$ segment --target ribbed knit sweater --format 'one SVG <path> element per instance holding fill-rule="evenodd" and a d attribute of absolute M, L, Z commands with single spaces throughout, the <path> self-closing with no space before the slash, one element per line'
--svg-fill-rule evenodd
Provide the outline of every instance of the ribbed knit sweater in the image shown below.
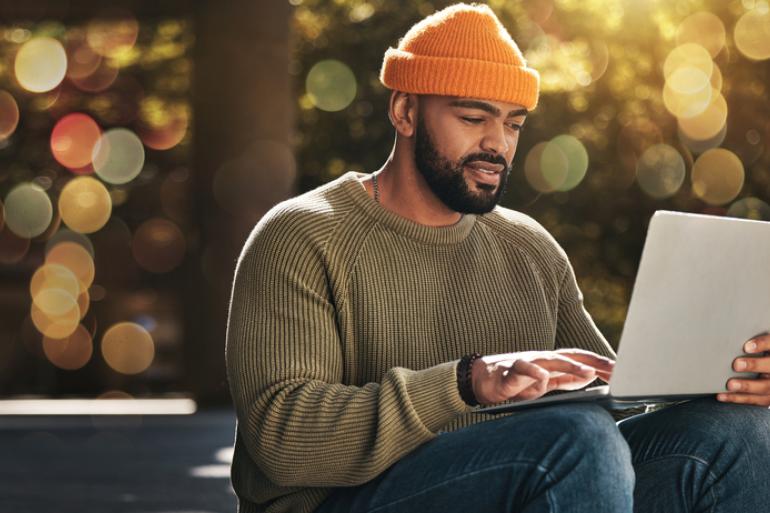
<path fill-rule="evenodd" d="M 415 223 L 386 209 L 370 197 L 361 182 L 362 173 L 349 172 L 327 184 L 274 206 L 255 226 L 237 262 L 227 329 L 226 354 L 229 383 L 238 419 L 231 481 L 239 499 L 240 512 L 312 512 L 328 495 L 331 487 L 358 485 L 371 480 L 407 454 L 436 435 L 494 417 L 471 412 L 458 393 L 455 371 L 460 356 L 476 351 L 486 354 L 579 347 L 615 358 L 614 352 L 586 313 L 571 265 L 564 251 L 542 226 L 526 215 L 498 206 L 485 215 L 465 215 L 452 226 L 432 227 Z"/>

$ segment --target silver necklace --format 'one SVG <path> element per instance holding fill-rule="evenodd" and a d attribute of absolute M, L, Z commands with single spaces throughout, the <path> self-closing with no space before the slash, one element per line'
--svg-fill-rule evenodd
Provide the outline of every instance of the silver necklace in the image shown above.
<path fill-rule="evenodd" d="M 372 176 L 372 183 L 375 201 L 379 203 L 379 194 L 377 178 L 377 173 L 373 173 Z"/>

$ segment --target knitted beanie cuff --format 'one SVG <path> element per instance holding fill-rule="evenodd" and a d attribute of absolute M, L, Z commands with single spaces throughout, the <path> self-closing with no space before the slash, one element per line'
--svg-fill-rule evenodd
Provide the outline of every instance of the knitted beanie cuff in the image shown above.
<path fill-rule="evenodd" d="M 388 88 L 409 93 L 467 97 L 518 104 L 530 111 L 536 107 L 538 101 L 539 75 L 536 70 L 526 67 L 480 60 L 451 57 L 442 57 L 418 55 L 394 48 L 389 48 L 385 54 L 380 76 L 381 82 Z"/>

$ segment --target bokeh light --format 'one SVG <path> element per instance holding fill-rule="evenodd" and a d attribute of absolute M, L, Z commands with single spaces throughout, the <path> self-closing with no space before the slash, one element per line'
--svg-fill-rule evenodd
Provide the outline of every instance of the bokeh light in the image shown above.
<path fill-rule="evenodd" d="M 717 148 L 706 151 L 696 160 L 692 170 L 692 187 L 694 194 L 705 202 L 712 205 L 723 205 L 733 200 L 740 192 L 744 183 L 744 168 L 742 163 L 736 155 L 728 150 L 721 148 Z"/>
<path fill-rule="evenodd" d="M 586 174 L 588 168 L 589 160 L 588 154 L 583 144 L 576 137 L 569 135 L 560 135 L 555 137 L 547 143 L 549 147 L 555 145 L 561 152 L 566 159 L 567 163 L 567 172 L 562 183 L 558 185 L 557 190 L 562 191 L 567 191 L 573 189 L 582 181 Z M 548 154 L 549 149 L 547 147 L 543 154 Z"/>
<path fill-rule="evenodd" d="M 186 247 L 184 236 L 179 228 L 173 222 L 163 219 L 157 218 L 146 221 L 135 231 L 131 247 L 136 262 L 144 269 L 155 273 L 164 273 L 176 268 L 184 258 Z"/>
<path fill-rule="evenodd" d="M 61 225 L 61 217 L 56 209 L 53 211 L 53 217 L 51 222 L 44 232 L 39 235 L 33 239 L 33 242 L 45 242 L 58 230 Z"/>
<path fill-rule="evenodd" d="M 719 67 L 715 62 L 713 68 L 712 73 L 710 81 L 712 89 L 717 91 L 721 91 L 723 86 L 723 76 Z"/>
<path fill-rule="evenodd" d="M 609 64 L 609 50 L 607 45 L 604 41 L 598 40 L 593 41 L 591 47 L 591 78 L 592 82 L 595 82 L 601 78 L 605 74 Z"/>
<path fill-rule="evenodd" d="M 90 295 L 89 290 L 83 289 L 77 297 L 76 300 L 80 312 L 80 316 L 81 320 L 85 317 L 88 312 L 90 305 Z"/>
<path fill-rule="evenodd" d="M 65 50 L 60 42 L 50 37 L 40 37 L 31 39 L 22 45 L 16 56 L 14 67 L 16 77 L 20 85 L 27 90 L 33 92 L 45 92 L 53 89 L 60 84 L 65 75 L 67 67 L 67 59 Z"/>
<path fill-rule="evenodd" d="M 14 233 L 6 226 L 0 230 L 0 264 L 4 264 L 8 265 L 18 263 L 25 257 L 29 250 L 31 243 L 30 238 L 20 237 Z"/>
<path fill-rule="evenodd" d="M 635 117 L 621 125 L 616 142 L 616 158 L 621 162 L 621 167 L 614 172 L 614 186 L 623 189 L 631 187 L 636 179 L 638 160 L 648 147 L 663 142 L 663 136 L 660 127 L 647 117 Z"/>
<path fill-rule="evenodd" d="M 637 162 L 637 180 L 641 189 L 650 196 L 657 199 L 670 197 L 677 193 L 683 184 L 686 172 L 684 160 L 679 152 L 671 146 L 664 144 L 656 144 L 646 149 Z"/>
<path fill-rule="evenodd" d="M 565 181 L 569 170 L 569 163 L 565 155 L 558 146 L 548 146 L 548 142 L 541 142 L 532 147 L 525 160 L 525 176 L 530 186 L 538 192 L 547 193 L 557 190 Z"/>
<path fill-rule="evenodd" d="M 725 44 L 726 38 L 726 32 L 725 27 L 720 18 L 710 12 L 702 11 L 693 14 L 689 16 L 680 23 L 677 32 L 677 44 L 680 45 L 688 43 L 693 43 L 701 46 L 707 50 L 712 58 L 716 56 L 721 51 Z"/>
<path fill-rule="evenodd" d="M 757 7 L 744 13 L 736 24 L 734 30 L 734 41 L 737 48 L 743 55 L 750 59 L 759 61 L 770 58 L 770 11 L 765 3 L 764 8 Z"/>
<path fill-rule="evenodd" d="M 701 71 L 704 76 L 708 79 L 711 75 L 714 64 L 708 51 L 698 44 L 692 43 L 686 43 L 675 48 L 669 53 L 663 65 L 664 77 L 668 81 L 677 72 L 683 69 L 689 69 Z M 701 87 L 706 87 L 704 82 Z"/>
<path fill-rule="evenodd" d="M 583 144 L 576 137 L 569 135 L 559 135 L 549 141 L 536 144 L 529 152 L 525 160 L 525 177 L 532 188 L 539 192 L 546 193 L 558 191 L 567 191 L 576 187 L 584 179 L 588 166 L 588 154 Z"/>
<path fill-rule="evenodd" d="M 88 43 L 95 52 L 106 57 L 119 58 L 131 50 L 136 42 L 139 29 L 139 25 L 136 19 L 128 13 L 121 13 L 120 16 L 111 16 L 103 18 L 97 18 L 89 22 L 86 29 Z"/>
<path fill-rule="evenodd" d="M 97 70 L 102 61 L 102 57 L 91 49 L 86 40 L 85 32 L 83 30 L 71 29 L 67 34 L 67 39 L 65 45 L 65 49 L 67 54 L 68 66 L 66 76 L 71 79 L 83 79 L 89 76 Z"/>
<path fill-rule="evenodd" d="M 75 300 L 81 293 L 81 285 L 79 281 L 72 271 L 66 267 L 59 264 L 45 264 L 36 270 L 30 282 L 30 294 L 34 303 L 38 303 L 38 297 L 44 290 L 53 289 L 57 289 L 63 291 Z M 37 305 L 46 312 L 47 310 L 40 304 Z"/>
<path fill-rule="evenodd" d="M 13 134 L 17 127 L 19 120 L 19 108 L 13 96 L 8 92 L 4 90 L 0 90 L 0 141 L 9 137 Z"/>
<path fill-rule="evenodd" d="M 154 342 L 151 336 L 141 325 L 130 322 L 121 322 L 110 327 L 103 336 L 101 344 L 101 351 L 105 361 L 112 369 L 123 374 L 136 374 L 144 371 L 150 366 L 154 358 L 155 350 Z"/>
<path fill-rule="evenodd" d="M 94 248 L 92 243 L 88 237 L 81 233 L 70 230 L 66 228 L 61 228 L 46 242 L 45 249 L 45 253 L 48 254 L 55 245 L 64 242 L 71 242 L 79 244 L 81 246 L 87 251 L 92 259 L 94 255 Z"/>
<path fill-rule="evenodd" d="M 725 139 L 727 132 L 727 124 L 725 123 L 717 134 L 710 138 L 706 139 L 695 139 L 688 136 L 681 130 L 681 126 L 678 127 L 677 134 L 679 139 L 686 148 L 696 155 L 700 154 L 708 150 L 721 146 Z"/>
<path fill-rule="evenodd" d="M 664 106 L 675 116 L 679 118 L 690 118 L 703 112 L 708 106 L 712 99 L 712 90 L 711 83 L 715 66 L 708 51 L 700 45 L 693 43 L 686 43 L 675 48 L 668 54 L 663 67 L 665 82 L 663 93 Z"/>
<path fill-rule="evenodd" d="M 102 92 L 106 90 L 115 83 L 119 73 L 118 69 L 110 60 L 102 59 L 99 63 L 95 70 L 88 75 L 75 77 L 71 77 L 70 80 L 76 88 L 82 91 L 92 93 Z"/>
<path fill-rule="evenodd" d="M 77 307 L 76 297 L 65 290 L 58 288 L 44 288 L 37 292 L 33 299 L 32 304 L 41 310 L 44 314 L 52 316 L 61 316 L 66 314 L 73 308 Z"/>
<path fill-rule="evenodd" d="M 91 358 L 93 353 L 93 344 L 91 336 L 87 329 L 80 323 L 73 332 L 68 337 L 60 339 L 56 339 L 46 336 L 43 339 L 43 350 L 46 357 L 52 364 L 59 368 L 67 370 L 76 370 L 81 368 L 87 364 Z"/>
<path fill-rule="evenodd" d="M 93 155 L 93 164 L 96 174 L 106 182 L 113 184 L 125 184 L 138 176 L 144 164 L 145 154 L 141 140 L 130 130 L 123 128 L 116 128 L 105 131 L 94 146 Z"/>
<path fill-rule="evenodd" d="M 168 106 L 156 98 L 142 100 L 140 116 L 142 120 L 141 126 L 138 130 L 138 134 L 145 145 L 150 148 L 158 150 L 167 150 L 179 144 L 187 133 L 189 122 L 189 113 L 187 108 L 182 105 Z"/>
<path fill-rule="evenodd" d="M 70 180 L 61 191 L 58 205 L 62 220 L 71 230 L 82 233 L 92 233 L 102 228 L 109 220 L 112 210 L 112 204 L 110 195 L 106 188 L 101 182 L 90 176 L 81 176 Z"/>
<path fill-rule="evenodd" d="M 352 102 L 356 95 L 357 85 L 355 76 L 347 65 L 337 60 L 323 60 L 314 65 L 309 72 L 306 81 L 306 89 L 311 101 L 318 109 L 331 112 L 343 110 Z"/>
<path fill-rule="evenodd" d="M 80 284 L 82 289 L 88 289 L 93 281 L 95 274 L 94 262 L 88 251 L 81 245 L 75 242 L 69 241 L 64 241 L 56 244 L 48 250 L 45 259 L 46 264 L 59 264 L 71 270 L 77 278 Z"/>
<path fill-rule="evenodd" d="M 78 326 L 81 317 L 76 299 L 61 289 L 44 289 L 36 295 L 31 305 L 31 319 L 36 329 L 42 334 L 51 338 L 60 339 L 70 336 Z"/>
<path fill-rule="evenodd" d="M 689 139 L 701 141 L 710 139 L 716 136 L 723 128 L 727 120 L 728 110 L 727 104 L 722 94 L 714 89 L 710 103 L 704 111 L 694 116 L 687 118 L 678 118 L 678 125 L 680 129 Z"/>
<path fill-rule="evenodd" d="M 88 115 L 81 113 L 72 113 L 61 118 L 56 124 L 51 134 L 50 145 L 54 158 L 61 164 L 70 169 L 79 169 L 91 165 L 94 147 L 102 134 L 96 122 Z"/>
<path fill-rule="evenodd" d="M 32 183 L 22 183 L 11 190 L 6 197 L 4 202 L 5 208 L 5 220 L 7 227 L 20 237 L 31 238 L 42 234 L 48 227 L 53 217 L 53 208 L 50 199 L 46 193 L 39 185 Z"/>
<path fill-rule="evenodd" d="M 663 97 L 664 105 L 671 114 L 678 118 L 687 118 L 695 116 L 707 109 L 712 100 L 712 87 L 705 87 L 693 93 L 683 93 L 676 91 L 668 82 L 664 85 L 663 92 Z M 710 85 L 707 80 L 706 85 Z"/>
<path fill-rule="evenodd" d="M 663 97 L 664 105 L 671 114 L 678 118 L 686 118 L 695 116 L 703 112 L 709 105 L 712 99 L 712 91 L 711 87 L 705 87 L 694 93 L 682 93 L 675 91 L 667 82 L 663 89 Z"/>
<path fill-rule="evenodd" d="M 727 215 L 729 216 L 754 220 L 766 221 L 770 221 L 770 205 L 756 197 L 748 197 L 736 201 L 728 208 Z"/>

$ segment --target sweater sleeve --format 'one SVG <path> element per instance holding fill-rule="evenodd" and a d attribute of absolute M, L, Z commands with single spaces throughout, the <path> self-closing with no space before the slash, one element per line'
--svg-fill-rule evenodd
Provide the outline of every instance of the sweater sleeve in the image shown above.
<path fill-rule="evenodd" d="M 556 339 L 556 348 L 562 348 L 575 347 L 587 350 L 615 359 L 615 352 L 595 324 L 589 313 L 585 309 L 583 302 L 583 295 L 578 286 L 572 265 L 564 253 L 565 267 L 559 290 Z"/>
<path fill-rule="evenodd" d="M 457 392 L 454 361 L 419 370 L 393 367 L 379 381 L 357 386 L 343 384 L 343 353 L 335 309 L 336 302 L 331 293 L 318 233 L 328 229 L 328 219 L 317 219 L 306 213 L 270 211 L 252 232 L 237 263 L 228 318 L 226 357 L 229 384 L 238 419 L 238 429 L 250 457 L 270 480 L 280 486 L 353 486 L 372 479 L 415 448 L 436 436 L 435 432 L 462 413 L 470 411 Z"/>

